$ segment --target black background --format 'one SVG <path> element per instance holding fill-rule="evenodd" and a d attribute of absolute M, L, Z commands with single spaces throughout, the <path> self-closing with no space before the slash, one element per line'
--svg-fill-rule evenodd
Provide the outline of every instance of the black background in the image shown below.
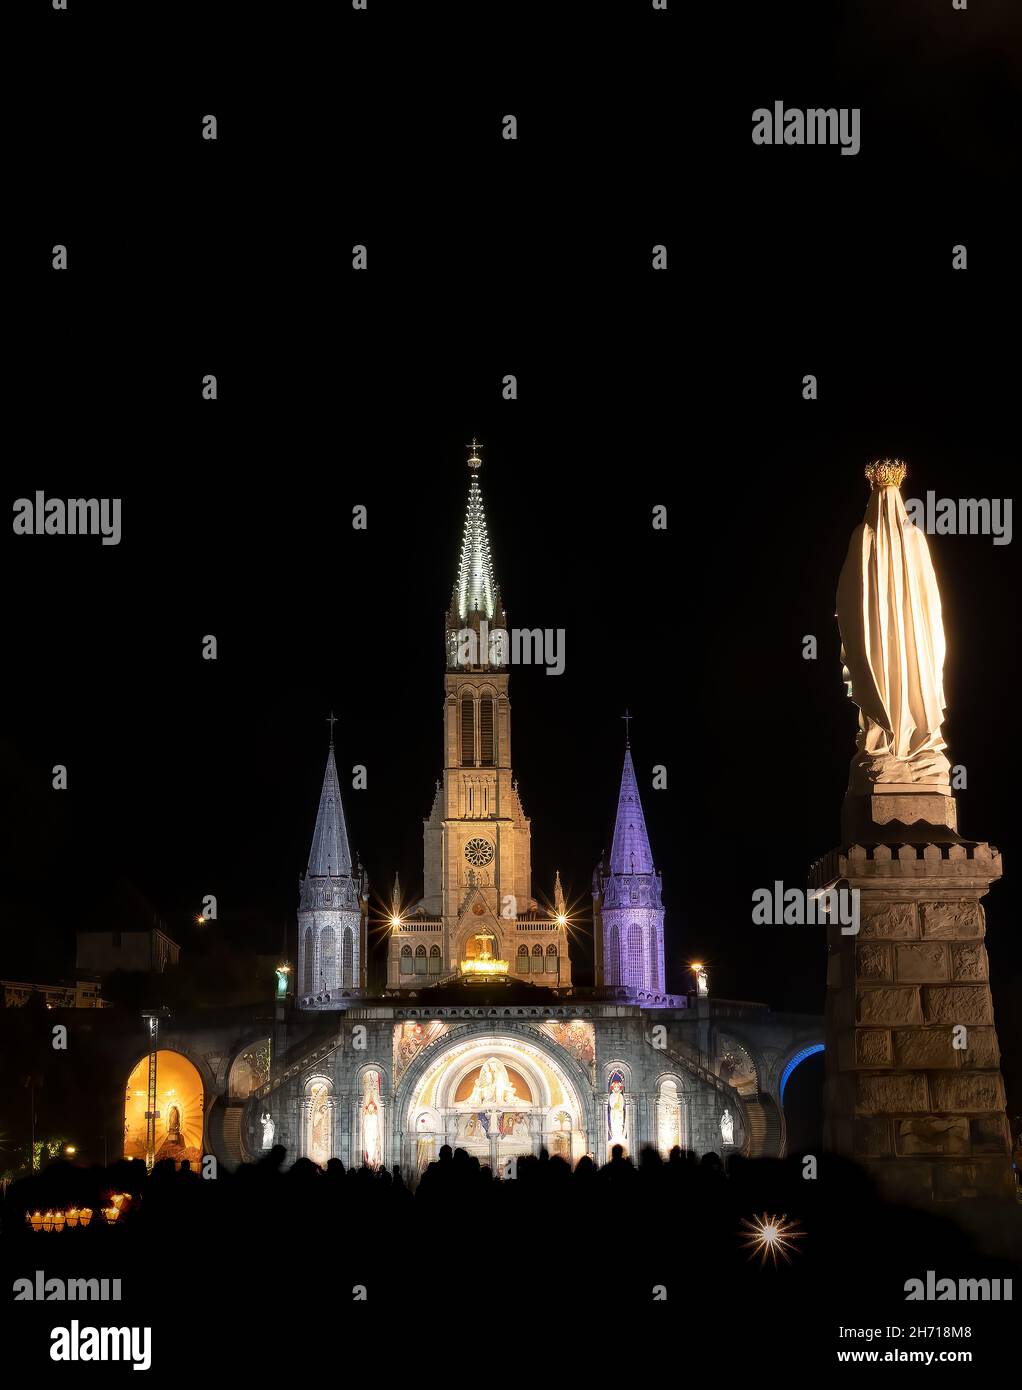
<path fill-rule="evenodd" d="M 204 893 L 217 894 L 223 931 L 272 953 L 293 921 L 322 778 L 328 710 L 337 711 L 338 766 L 367 765 L 368 791 L 346 793 L 349 834 L 381 896 L 399 870 L 407 901 L 421 892 L 421 829 L 441 767 L 442 622 L 455 572 L 467 485 L 464 445 L 476 434 L 485 446 L 481 481 L 498 579 L 512 625 L 566 630 L 566 674 L 512 673 L 513 763 L 533 832 L 534 894 L 549 896 L 556 868 L 584 920 L 592 869 L 612 830 L 627 704 L 640 777 L 665 764 L 669 789 L 643 795 L 667 905 L 669 983 L 697 956 L 708 961 L 714 994 L 820 1012 L 825 947 L 813 929 L 752 927 L 749 896 L 756 886 L 803 883 L 809 863 L 834 845 L 856 719 L 841 682 L 833 593 L 850 534 L 867 502 L 862 466 L 878 454 L 908 459 L 907 495 L 1011 497 L 1017 465 L 1017 271 L 1007 209 L 1017 145 L 1018 20 L 1006 6 L 884 3 L 750 7 L 591 5 L 295 7 L 84 7 L 61 15 L 37 5 L 22 53 L 37 97 L 16 136 L 15 278 L 31 304 L 14 343 L 7 494 L 123 498 L 123 542 L 3 536 L 8 665 L 2 729 L 4 970 L 70 973 L 75 928 L 140 901 L 185 942 Z M 931 540 L 946 615 L 949 755 L 968 769 L 959 828 L 1002 849 L 1007 879 L 987 899 L 992 982 L 1012 1115 L 1022 1106 L 1017 1010 L 1021 960 L 1010 901 L 1016 868 L 1015 549 L 980 536 Z M 862 150 L 757 148 L 750 141 L 753 108 L 859 105 Z M 582 920 L 573 954 L 583 983 L 590 953 Z M 53 764 L 69 766 L 70 791 L 50 791 Z M 55 243 L 69 246 L 69 273 L 49 269 Z M 653 244 L 668 245 L 669 270 L 650 270 Z M 368 272 L 350 270 L 353 244 L 368 246 Z M 518 115 L 518 142 L 500 138 L 504 113 Z M 199 138 L 205 113 L 218 116 L 217 143 Z M 201 660 L 203 634 L 217 634 L 219 660 Z M 219 400 L 200 399 L 205 373 L 218 375 Z M 802 400 L 802 376 L 819 377 L 819 401 Z M 517 375 L 519 400 L 501 400 L 503 374 Z M 950 268 L 957 242 L 968 245 L 968 272 Z M 802 660 L 803 635 L 819 638 L 819 660 Z M 655 504 L 669 507 L 666 532 L 650 527 Z M 350 527 L 354 505 L 368 507 L 368 531 Z"/>

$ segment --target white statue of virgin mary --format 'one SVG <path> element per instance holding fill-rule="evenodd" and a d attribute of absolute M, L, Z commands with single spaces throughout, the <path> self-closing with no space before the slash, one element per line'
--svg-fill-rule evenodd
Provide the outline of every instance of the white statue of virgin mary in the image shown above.
<path fill-rule="evenodd" d="M 886 788 L 922 790 L 949 785 L 949 765 L 941 732 L 944 710 L 943 669 L 945 645 L 939 592 L 924 533 L 910 522 L 899 490 L 907 468 L 899 460 L 878 460 L 864 469 L 872 490 L 863 522 L 853 533 L 838 585 L 837 612 L 848 693 L 860 710 L 860 729 L 850 770 L 849 791 L 859 795 Z"/>

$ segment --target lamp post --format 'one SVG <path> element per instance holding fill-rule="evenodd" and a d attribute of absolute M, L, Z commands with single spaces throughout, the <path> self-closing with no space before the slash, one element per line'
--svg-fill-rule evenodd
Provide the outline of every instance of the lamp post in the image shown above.
<path fill-rule="evenodd" d="M 143 1010 L 142 1016 L 147 1025 L 149 1042 L 147 1107 L 145 1112 L 146 1126 L 146 1164 L 147 1174 L 152 1172 L 155 1159 L 155 1123 L 160 1114 L 156 1108 L 157 1100 L 157 1060 L 160 1020 L 169 1016 L 169 1009 L 162 1007 L 156 1010 Z"/>
<path fill-rule="evenodd" d="M 275 969 L 276 984 L 274 996 L 274 1019 L 271 1049 L 270 1070 L 271 1077 L 276 1077 L 286 1052 L 287 1040 L 287 1014 L 288 996 L 291 986 L 292 966 L 289 961 L 283 960 Z"/>

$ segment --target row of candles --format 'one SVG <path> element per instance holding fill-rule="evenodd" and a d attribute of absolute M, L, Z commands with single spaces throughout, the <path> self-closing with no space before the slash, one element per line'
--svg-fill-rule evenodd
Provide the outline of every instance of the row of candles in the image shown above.
<path fill-rule="evenodd" d="M 71 1207 L 66 1210 L 48 1210 L 44 1213 L 39 1211 L 25 1214 L 25 1219 L 33 1231 L 60 1231 L 67 1227 L 88 1227 L 94 1214 L 90 1207 Z M 131 1204 L 131 1193 L 115 1193 L 110 1196 L 108 1205 L 100 1209 L 100 1213 L 108 1225 L 115 1225 Z"/>

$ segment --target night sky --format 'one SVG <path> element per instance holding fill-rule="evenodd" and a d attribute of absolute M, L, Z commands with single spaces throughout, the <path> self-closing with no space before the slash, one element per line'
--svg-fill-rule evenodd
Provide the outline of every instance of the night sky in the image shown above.
<path fill-rule="evenodd" d="M 53 139 L 52 176 L 26 219 L 25 240 L 71 247 L 72 273 L 55 277 L 44 257 L 12 387 L 26 446 L 7 459 L 7 496 L 121 496 L 123 542 L 4 536 L 6 711 L 2 734 L 4 974 L 72 977 L 74 932 L 83 924 L 142 925 L 156 913 L 185 946 L 204 893 L 218 896 L 218 932 L 263 953 L 280 949 L 310 845 L 333 708 L 339 767 L 368 766 L 368 790 L 345 793 L 349 834 L 381 896 L 399 870 L 406 901 L 421 893 L 422 827 L 441 768 L 442 630 L 460 545 L 472 435 L 485 445 L 481 481 L 497 575 L 512 626 L 565 629 L 566 674 L 516 669 L 511 678 L 513 764 L 533 833 L 533 894 L 549 897 L 555 869 L 587 918 L 592 868 L 611 837 L 628 707 L 650 838 L 665 884 L 669 983 L 678 988 L 687 960 L 707 960 L 714 994 L 822 1012 L 823 931 L 751 925 L 753 888 L 803 885 L 810 863 L 835 845 L 856 716 L 842 686 L 833 595 L 850 534 L 866 507 L 865 462 L 881 454 L 908 459 L 906 495 L 1011 497 L 1017 470 L 1017 389 L 1003 345 L 1014 277 L 1004 223 L 1010 70 L 980 13 L 955 34 L 925 6 L 855 5 L 820 18 L 808 6 L 769 11 L 770 45 L 750 25 L 729 55 L 685 13 L 685 51 L 646 41 L 637 7 L 615 32 L 619 67 L 642 60 L 635 92 L 607 72 L 605 17 L 581 38 L 552 24 L 538 53 L 522 32 L 428 66 L 392 53 L 381 17 L 367 52 L 302 50 L 304 66 L 267 89 L 241 48 L 226 92 L 216 38 L 178 76 L 132 69 L 76 107 L 74 33 L 54 59 L 69 98 L 38 117 Z M 1022 963 L 1010 902 L 1022 864 L 1016 831 L 1015 549 L 978 536 L 931 540 L 946 615 L 949 755 L 969 769 L 959 828 L 1002 849 L 1007 879 L 987 898 L 992 984 L 1013 1114 L 1022 1106 L 1017 999 Z M 781 96 L 790 105 L 861 104 L 863 151 L 753 149 L 750 110 Z M 218 111 L 222 137 L 207 149 L 194 134 L 203 112 Z M 493 140 L 504 111 L 519 112 L 519 142 Z M 580 984 L 591 978 L 584 922 L 573 955 Z M 349 271 L 351 243 L 368 244 L 370 272 Z M 951 273 L 951 245 L 969 244 L 969 271 Z M 669 245 L 668 272 L 649 270 L 649 247 Z M 523 86 L 516 63 L 526 52 L 542 78 Z M 204 372 L 218 373 L 219 401 L 200 400 Z M 49 789 L 53 764 L 68 765 L 70 791 Z M 819 376 L 820 400 L 801 400 L 804 373 Z M 217 634 L 219 660 L 200 660 L 203 634 Z M 649 790 L 652 765 L 667 765 L 668 790 Z M 519 400 L 500 400 L 504 373 L 517 375 Z M 669 506 L 667 532 L 650 528 L 653 505 Z M 368 531 L 350 528 L 353 505 L 368 506 Z M 819 637 L 819 660 L 802 660 L 802 637 Z"/>

